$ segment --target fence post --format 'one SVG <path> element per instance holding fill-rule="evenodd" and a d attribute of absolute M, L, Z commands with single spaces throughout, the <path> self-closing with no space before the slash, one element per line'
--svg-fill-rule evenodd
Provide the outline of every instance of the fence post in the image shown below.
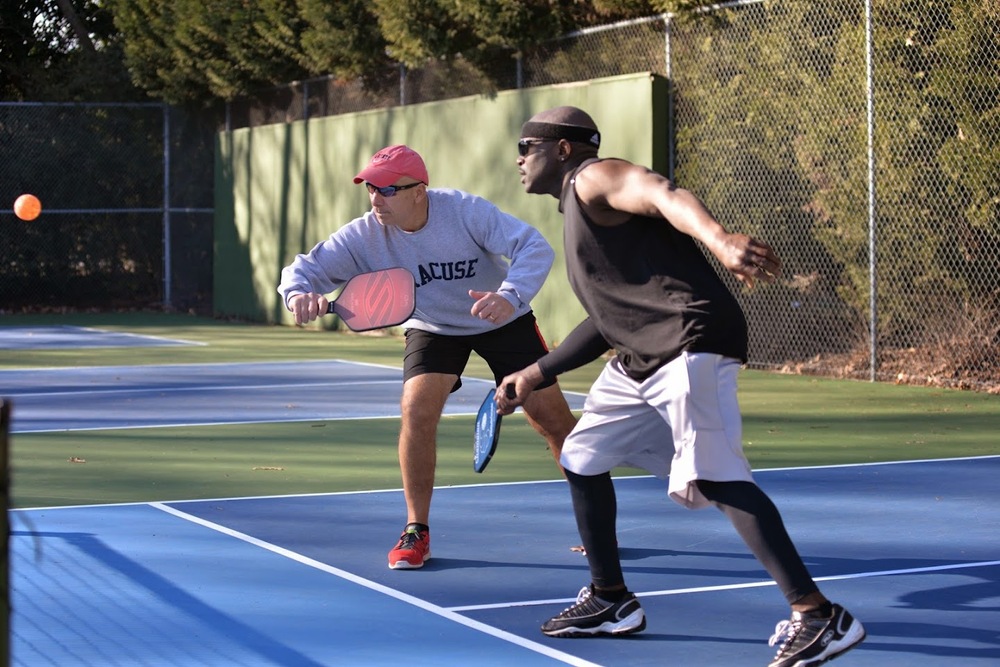
<path fill-rule="evenodd" d="M 10 615 L 11 611 L 10 594 L 10 526 L 8 512 L 10 504 L 9 493 L 9 444 L 8 439 L 11 414 L 11 403 L 9 399 L 0 396 L 0 503 L 0 533 L 0 585 L 0 631 L 0 665 L 7 667 L 10 663 L 10 632 L 11 628 Z"/>
<path fill-rule="evenodd" d="M 876 184 L 874 142 L 875 121 L 874 116 L 873 39 L 872 29 L 872 0 L 866 0 L 865 5 L 866 72 L 868 179 L 869 272 L 869 296 L 870 376 L 870 382 L 876 382 L 878 348 L 877 304 L 876 237 Z"/>
<path fill-rule="evenodd" d="M 399 102 L 401 106 L 406 106 L 406 67 L 403 63 L 399 63 L 398 67 L 399 69 L 399 83 L 400 93 Z"/>
<path fill-rule="evenodd" d="M 667 178 L 674 182 L 675 178 L 675 135 L 673 102 L 674 94 L 671 52 L 671 42 L 672 14 L 667 14 L 662 17 L 664 22 L 665 60 L 665 72 L 667 80 L 667 130 L 668 152 Z"/>
<path fill-rule="evenodd" d="M 170 170 L 170 114 L 169 105 L 163 103 L 163 236 L 164 254 L 163 258 L 164 270 L 164 283 L 163 306 L 165 311 L 169 311 L 172 303 L 171 246 L 171 225 Z"/>

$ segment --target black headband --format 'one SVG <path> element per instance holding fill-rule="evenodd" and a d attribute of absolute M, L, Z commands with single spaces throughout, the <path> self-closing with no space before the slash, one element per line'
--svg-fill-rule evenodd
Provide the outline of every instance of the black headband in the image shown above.
<path fill-rule="evenodd" d="M 570 125 L 532 121 L 528 121 L 522 126 L 521 137 L 527 137 L 545 139 L 565 139 L 571 141 L 589 144 L 598 149 L 600 145 L 600 132 L 594 129 L 575 125 Z"/>

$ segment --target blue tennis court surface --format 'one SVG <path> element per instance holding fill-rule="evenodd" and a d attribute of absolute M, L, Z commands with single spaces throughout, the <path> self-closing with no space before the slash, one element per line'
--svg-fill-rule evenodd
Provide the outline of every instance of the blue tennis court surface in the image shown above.
<path fill-rule="evenodd" d="M 439 488 L 435 493 L 431 561 L 420 571 L 391 571 L 384 557 L 401 527 L 402 496 L 400 491 L 23 510 L 12 512 L 13 665 L 303 665 L 652 665 L 766 665 L 773 653 L 766 640 L 786 611 L 782 597 L 718 511 L 688 512 L 665 499 L 665 482 L 647 477 L 617 479 L 620 514 L 618 530 L 626 576 L 649 616 L 646 632 L 629 638 L 550 639 L 538 632 L 540 623 L 566 606 L 589 578 L 584 558 L 569 549 L 578 541 L 565 483 L 553 482 Z M 997 665 L 1000 657 L 1000 503 L 996 503 L 1000 456 L 972 459 L 756 472 L 757 480 L 778 504 L 807 564 L 829 597 L 846 605 L 863 621 L 870 635 L 864 644 L 836 661 L 837 665 L 921 667 Z"/>
<path fill-rule="evenodd" d="M 85 327 L 62 325 L 47 326 L 8 326 L 0 327 L 0 350 L 19 350 L 69 348 L 145 347 L 152 346 L 179 346 L 202 345 L 201 343 L 155 336 L 118 332 Z"/>
<path fill-rule="evenodd" d="M 436 488 L 432 518 L 432 560 L 418 571 L 389 571 L 385 557 L 402 527 L 405 505 L 399 489 L 353 493 L 15 510 L 11 514 L 12 663 L 16 665 L 101 666 L 397 666 L 672 665 L 766 665 L 773 653 L 766 640 L 788 612 L 782 596 L 718 511 L 687 512 L 665 498 L 666 482 L 646 476 L 618 479 L 618 533 L 628 585 L 638 594 L 649 618 L 646 631 L 630 638 L 554 639 L 541 635 L 538 625 L 567 606 L 589 579 L 586 560 L 570 548 L 579 542 L 564 481 Z M 804 559 L 828 596 L 848 607 L 866 626 L 870 638 L 834 665 L 917 667 L 1000 665 L 1000 456 L 958 460 L 760 471 L 756 479 L 777 503 Z M 0 371 L 0 383 L 14 400 L 14 432 L 397 416 L 402 372 L 391 367 L 332 362 L 177 365 Z M 447 414 L 473 414 L 491 382 L 464 377 L 464 386 L 448 403 Z M 569 395 L 572 407 L 582 406 L 582 396 Z"/>
<path fill-rule="evenodd" d="M 12 419 L 12 433 L 145 427 L 398 417 L 402 385 L 402 370 L 397 368 L 333 360 L 327 361 L 226 364 L 193 364 L 11 370 L 0 370 L 0 386 L 16 406 Z M 488 390 L 495 385 L 492 381 L 463 377 L 463 386 L 451 395 L 445 409 L 445 415 L 475 414 Z M 582 409 L 584 397 L 578 394 L 566 394 L 571 408 Z"/>

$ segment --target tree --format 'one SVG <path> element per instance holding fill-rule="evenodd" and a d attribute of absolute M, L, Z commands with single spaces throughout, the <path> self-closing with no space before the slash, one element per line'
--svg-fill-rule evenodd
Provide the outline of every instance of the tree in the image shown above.
<path fill-rule="evenodd" d="M 99 0 L 9 0 L 0 5 L 0 97 L 7 100 L 66 101 L 133 100 L 142 95 L 132 86 L 124 66 L 120 44 L 110 11 Z"/>
<path fill-rule="evenodd" d="M 123 37 L 125 58 L 134 82 L 155 97 L 176 104 L 229 99 L 252 88 L 304 78 L 309 72 L 300 64 L 301 36 L 304 24 L 292 2 L 283 0 L 262 0 L 258 2 L 227 0 L 205 3 L 200 0 L 112 0 L 115 24 Z"/>
<path fill-rule="evenodd" d="M 300 63 L 308 72 L 315 74 L 332 74 L 341 78 L 361 77 L 375 69 L 381 69 L 394 63 L 387 52 L 387 44 L 369 2 L 330 2 L 326 0 L 299 0 L 300 14 L 306 25 L 302 32 Z"/>
<path fill-rule="evenodd" d="M 874 4 L 876 212 L 879 336 L 888 344 L 910 344 L 923 338 L 941 338 L 959 329 L 960 322 L 975 311 L 994 315 L 1000 307 L 995 281 L 1000 265 L 996 249 L 1000 244 L 1000 213 L 995 192 L 1000 169 L 1000 124 L 996 120 L 1000 111 L 1000 36 L 995 7 L 989 0 L 956 0 L 944 3 L 878 1 Z M 860 311 L 867 309 L 869 291 L 867 217 L 862 194 L 866 194 L 865 131 L 856 112 L 823 103 L 818 94 L 807 94 L 801 101 L 815 122 L 802 126 L 802 165 L 818 188 L 810 207 L 817 215 L 816 236 L 845 266 L 849 279 L 841 289 L 842 296 Z M 858 74 L 864 66 L 858 55 L 863 39 L 862 26 L 844 27 L 833 70 L 823 85 L 832 85 L 843 100 L 858 88 Z M 843 162 L 823 159 L 832 146 L 850 144 L 853 160 Z"/>
<path fill-rule="evenodd" d="M 332 3 L 327 0 L 219 0 L 207 4 L 199 0 L 110 0 L 116 25 L 123 38 L 127 63 L 136 84 L 158 98 L 173 102 L 230 99 L 257 89 L 322 75 L 344 78 L 370 77 L 399 63 L 412 67 L 422 67 L 429 61 L 460 61 L 491 80 L 490 63 L 500 58 L 509 58 L 520 49 L 584 26 L 650 14 L 654 4 L 638 0 L 611 2 L 581 2 L 573 0 L 341 0 Z"/>

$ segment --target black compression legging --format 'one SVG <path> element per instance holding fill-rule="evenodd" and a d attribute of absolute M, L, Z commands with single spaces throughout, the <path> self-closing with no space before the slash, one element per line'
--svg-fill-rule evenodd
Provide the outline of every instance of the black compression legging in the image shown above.
<path fill-rule="evenodd" d="M 565 472 L 569 485 L 579 533 L 588 558 L 593 584 L 599 588 L 613 588 L 624 584 L 618 550 L 616 531 L 617 504 L 614 486 L 610 473 L 606 473 L 594 476 L 581 476 L 566 470 Z"/>
<path fill-rule="evenodd" d="M 818 590 L 787 533 L 777 508 L 764 492 L 752 482 L 719 482 L 697 481 L 701 493 L 727 516 L 751 551 L 776 582 L 790 604 Z M 609 473 L 593 476 L 581 476 L 567 470 L 566 475 L 570 488 L 578 529 L 587 554 L 594 585 L 600 588 L 613 588 L 624 584 L 617 544 L 616 529 L 617 506 L 614 485 Z"/>
<path fill-rule="evenodd" d="M 742 481 L 718 482 L 699 480 L 695 483 L 703 495 L 727 516 L 753 554 L 775 581 L 790 605 L 818 589 L 799 555 L 786 530 L 779 512 L 768 496 L 755 483 Z"/>

